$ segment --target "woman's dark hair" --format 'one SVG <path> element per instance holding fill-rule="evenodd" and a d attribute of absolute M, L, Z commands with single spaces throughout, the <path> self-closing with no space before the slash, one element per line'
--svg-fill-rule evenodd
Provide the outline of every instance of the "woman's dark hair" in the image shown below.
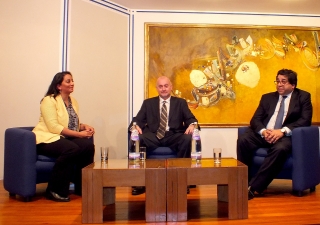
<path fill-rule="evenodd" d="M 64 78 L 64 76 L 68 74 L 72 76 L 72 74 L 68 71 L 63 71 L 58 73 L 54 76 L 54 77 L 49 87 L 47 93 L 46 91 L 45 97 L 48 96 L 53 95 L 53 96 L 55 99 L 57 95 L 61 93 L 57 87 L 59 84 L 60 86 Z"/>
<path fill-rule="evenodd" d="M 283 75 L 287 77 L 288 78 L 288 82 L 293 85 L 295 85 L 296 88 L 297 86 L 297 73 L 291 70 L 287 69 L 282 69 L 278 71 L 276 78 L 279 76 L 277 75 Z"/>

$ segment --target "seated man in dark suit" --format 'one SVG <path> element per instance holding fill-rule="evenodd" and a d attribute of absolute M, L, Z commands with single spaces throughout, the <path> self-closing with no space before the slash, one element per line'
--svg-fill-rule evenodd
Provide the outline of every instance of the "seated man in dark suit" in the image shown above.
<path fill-rule="evenodd" d="M 243 135 L 238 138 L 237 147 L 237 156 L 238 160 L 249 166 L 249 172 L 254 151 L 262 147 L 269 148 L 268 154 L 262 164 L 256 175 L 251 178 L 249 177 L 248 199 L 253 199 L 255 192 L 262 193 L 281 170 L 288 156 L 292 150 L 292 145 L 291 140 L 292 130 L 298 127 L 310 126 L 312 117 L 312 106 L 310 93 L 296 88 L 297 84 L 297 74 L 293 70 L 283 69 L 278 71 L 275 82 L 277 91 L 263 95 L 260 101 L 259 105 L 250 122 L 250 127 Z"/>
<path fill-rule="evenodd" d="M 194 124 L 197 120 L 188 107 L 187 103 L 184 99 L 171 96 L 172 84 L 168 77 L 162 76 L 157 79 L 156 87 L 159 96 L 144 100 L 140 110 L 132 122 L 136 122 L 140 140 L 140 145 L 147 146 L 147 151 L 151 151 L 161 146 L 170 147 L 172 150 L 177 151 L 177 156 L 180 158 L 190 158 L 191 150 L 191 141 L 194 128 Z M 134 189 L 132 194 L 138 194 Z"/>

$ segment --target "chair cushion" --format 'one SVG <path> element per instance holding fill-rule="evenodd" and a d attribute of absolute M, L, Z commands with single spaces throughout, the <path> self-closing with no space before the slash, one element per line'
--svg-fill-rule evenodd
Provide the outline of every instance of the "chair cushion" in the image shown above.
<path fill-rule="evenodd" d="M 255 155 L 256 156 L 262 157 L 266 157 L 267 156 L 267 152 L 268 148 L 258 148 L 260 149 L 256 150 Z"/>
<path fill-rule="evenodd" d="M 148 151 L 147 154 L 150 155 L 169 155 L 176 154 L 175 151 L 172 150 L 168 147 L 160 147 L 156 148 L 156 149 L 152 151 Z"/>
<path fill-rule="evenodd" d="M 260 148 L 255 152 L 253 160 L 254 165 L 260 166 L 262 163 L 265 157 L 267 156 L 267 152 L 268 148 Z M 292 160 L 292 154 L 290 154 L 283 167 L 284 170 L 290 169 L 291 171 L 292 167 L 293 158 Z"/>
<path fill-rule="evenodd" d="M 37 155 L 37 161 L 48 162 L 55 162 L 56 160 L 56 158 L 54 158 L 42 155 Z"/>

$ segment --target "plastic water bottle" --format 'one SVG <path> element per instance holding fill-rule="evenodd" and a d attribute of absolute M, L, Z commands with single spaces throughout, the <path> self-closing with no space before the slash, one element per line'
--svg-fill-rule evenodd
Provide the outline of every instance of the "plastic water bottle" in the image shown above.
<path fill-rule="evenodd" d="M 198 125 L 197 123 L 194 123 L 194 130 L 192 136 L 192 140 L 191 157 L 192 159 L 199 160 L 201 159 L 201 141 L 200 134 L 199 130 Z"/>
<path fill-rule="evenodd" d="M 133 122 L 133 126 L 131 132 L 131 147 L 130 152 L 135 152 L 139 153 L 139 133 L 136 127 L 136 122 Z"/>

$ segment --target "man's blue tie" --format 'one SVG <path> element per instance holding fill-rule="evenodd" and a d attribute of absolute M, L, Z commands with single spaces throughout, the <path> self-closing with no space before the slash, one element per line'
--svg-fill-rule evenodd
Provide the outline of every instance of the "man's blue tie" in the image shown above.
<path fill-rule="evenodd" d="M 285 100 L 287 96 L 282 96 L 282 100 L 281 101 L 280 106 L 276 120 L 275 124 L 274 129 L 281 129 L 282 127 L 283 120 L 284 114 L 284 100 Z"/>

